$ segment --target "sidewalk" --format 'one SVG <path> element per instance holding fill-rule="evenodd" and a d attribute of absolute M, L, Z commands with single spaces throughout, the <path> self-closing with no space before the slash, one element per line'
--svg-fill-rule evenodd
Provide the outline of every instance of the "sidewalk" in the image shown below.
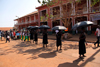
<path fill-rule="evenodd" d="M 86 42 L 93 43 L 97 40 L 95 35 L 93 34 L 89 35 L 86 35 Z M 67 39 L 67 41 L 79 41 L 79 34 L 77 35 L 72 35 L 72 38 Z M 56 36 L 54 35 L 48 35 L 48 39 L 52 39 L 56 40 Z M 44 36 L 40 35 L 37 37 L 41 38 Z"/>

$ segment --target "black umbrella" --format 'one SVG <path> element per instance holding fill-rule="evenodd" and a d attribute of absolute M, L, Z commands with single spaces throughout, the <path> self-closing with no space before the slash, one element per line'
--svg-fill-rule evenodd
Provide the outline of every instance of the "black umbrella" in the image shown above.
<path fill-rule="evenodd" d="M 55 26 L 51 29 L 54 30 L 66 30 L 66 27 L 62 26 Z"/>
<path fill-rule="evenodd" d="M 40 27 L 38 26 L 32 26 L 31 29 L 38 29 Z"/>
<path fill-rule="evenodd" d="M 47 25 L 43 25 L 38 28 L 40 29 L 49 29 L 51 28 Z"/>
<path fill-rule="evenodd" d="M 72 28 L 72 30 L 80 29 L 81 27 L 85 27 L 95 24 L 93 22 L 89 21 L 81 21 L 83 22 L 79 22 L 75 24 Z"/>
<path fill-rule="evenodd" d="M 34 26 L 28 26 L 27 29 L 30 29 Z"/>

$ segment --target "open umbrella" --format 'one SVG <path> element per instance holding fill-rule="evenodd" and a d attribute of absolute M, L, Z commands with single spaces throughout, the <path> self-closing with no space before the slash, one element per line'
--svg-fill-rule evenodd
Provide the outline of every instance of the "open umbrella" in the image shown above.
<path fill-rule="evenodd" d="M 66 27 L 62 26 L 55 26 L 51 29 L 54 30 L 66 30 Z"/>
<path fill-rule="evenodd" d="M 27 29 L 30 29 L 34 26 L 28 26 Z"/>
<path fill-rule="evenodd" d="M 32 26 L 31 29 L 38 29 L 40 27 L 38 26 Z"/>
<path fill-rule="evenodd" d="M 75 24 L 72 28 L 72 30 L 80 29 L 81 27 L 85 27 L 93 25 L 94 23 L 90 21 L 81 21 L 83 22 L 79 22 Z"/>
<path fill-rule="evenodd" d="M 40 29 L 49 29 L 51 28 L 47 25 L 43 25 L 38 28 Z"/>

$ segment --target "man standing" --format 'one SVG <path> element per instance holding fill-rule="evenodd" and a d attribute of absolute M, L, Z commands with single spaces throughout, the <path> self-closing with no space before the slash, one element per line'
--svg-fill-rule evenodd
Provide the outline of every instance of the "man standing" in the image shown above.
<path fill-rule="evenodd" d="M 97 42 L 98 43 L 98 47 L 99 47 L 99 43 L 100 35 L 100 25 L 99 24 L 97 29 L 96 30 L 97 36 L 97 40 L 94 44 L 95 46 Z"/>

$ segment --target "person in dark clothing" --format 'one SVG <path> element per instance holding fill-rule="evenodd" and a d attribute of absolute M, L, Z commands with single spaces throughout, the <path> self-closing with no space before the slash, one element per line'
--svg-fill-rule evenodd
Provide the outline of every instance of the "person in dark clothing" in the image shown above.
<path fill-rule="evenodd" d="M 86 40 L 85 41 L 86 37 L 83 31 L 81 31 L 79 39 L 79 57 L 80 59 L 82 54 L 84 58 L 86 56 L 84 55 L 86 52 L 85 42 Z M 83 30 L 83 29 L 82 28 L 82 30 Z"/>
<path fill-rule="evenodd" d="M 38 41 L 38 31 L 36 29 L 34 33 L 34 39 L 36 45 Z"/>
<path fill-rule="evenodd" d="M 9 37 L 10 39 L 9 34 L 6 30 L 5 37 L 6 35 L 6 44 L 8 40 L 10 43 L 10 41 Z"/>
<path fill-rule="evenodd" d="M 43 34 L 43 47 L 44 47 L 45 43 L 47 48 L 48 41 L 47 30 L 48 29 L 44 29 Z"/>
<path fill-rule="evenodd" d="M 30 33 L 30 39 L 33 39 L 33 30 L 31 30 Z"/>
<path fill-rule="evenodd" d="M 61 37 L 62 35 L 61 30 L 59 30 L 59 31 L 56 35 L 56 40 L 57 52 L 58 50 L 59 45 L 60 46 L 60 50 L 63 50 L 61 49 L 62 47 Z"/>
<path fill-rule="evenodd" d="M 34 42 L 34 31 L 35 30 L 31 29 L 30 34 L 30 39 L 33 40 L 33 44 Z"/>

